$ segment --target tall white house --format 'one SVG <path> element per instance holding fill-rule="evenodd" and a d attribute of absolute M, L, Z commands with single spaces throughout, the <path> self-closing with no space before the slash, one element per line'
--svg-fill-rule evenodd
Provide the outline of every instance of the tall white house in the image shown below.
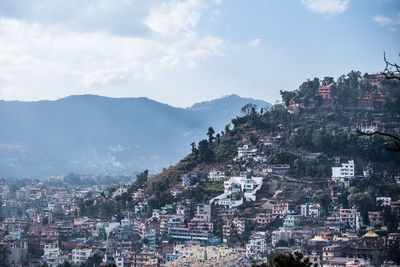
<path fill-rule="evenodd" d="M 242 205 L 246 201 L 256 201 L 256 192 L 261 188 L 263 181 L 263 177 L 241 176 L 238 177 L 230 177 L 230 179 L 224 182 L 224 193 L 212 199 L 211 198 L 211 203 L 215 201 L 216 205 L 227 206 L 230 208 L 236 207 Z"/>
<path fill-rule="evenodd" d="M 350 160 L 346 163 L 342 163 L 340 167 L 332 167 L 332 179 L 339 179 L 343 178 L 352 179 L 355 177 L 355 165 L 353 160 Z"/>
<path fill-rule="evenodd" d="M 79 265 L 85 263 L 88 259 L 89 257 L 93 256 L 93 252 L 92 249 L 81 249 L 77 248 L 79 249 L 73 249 L 72 252 L 72 260 L 73 264 Z"/>

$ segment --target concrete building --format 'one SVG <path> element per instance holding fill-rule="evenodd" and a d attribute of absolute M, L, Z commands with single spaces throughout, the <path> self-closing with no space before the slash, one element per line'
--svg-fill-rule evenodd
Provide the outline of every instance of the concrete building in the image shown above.
<path fill-rule="evenodd" d="M 64 263 L 65 260 L 68 260 L 68 255 L 62 255 L 60 248 L 48 246 L 49 247 L 44 248 L 44 253 L 42 257 L 42 261 L 48 265 L 50 267 L 55 267 L 59 265 Z"/>
<path fill-rule="evenodd" d="M 196 173 L 191 173 L 183 175 L 182 180 L 182 186 L 187 187 L 193 187 L 197 186 L 200 182 L 201 176 L 200 178 L 200 174 Z"/>
<path fill-rule="evenodd" d="M 382 212 L 378 211 L 368 211 L 368 217 L 370 226 L 371 225 L 375 225 L 382 224 L 383 220 L 382 216 Z"/>
<path fill-rule="evenodd" d="M 86 262 L 89 257 L 93 256 L 93 252 L 92 249 L 88 249 L 78 248 L 72 250 L 72 260 L 73 264 L 80 265 Z"/>
<path fill-rule="evenodd" d="M 267 253 L 267 244 L 266 240 L 267 236 L 266 237 L 266 232 L 256 232 L 250 239 L 248 243 L 246 245 L 246 255 L 247 257 L 251 257 L 253 259 L 257 258 L 261 255 Z"/>
<path fill-rule="evenodd" d="M 208 180 L 213 181 L 221 181 L 225 180 L 226 177 L 224 172 L 220 171 L 213 171 L 209 172 L 208 176 Z"/>
<path fill-rule="evenodd" d="M 282 240 L 288 242 L 292 237 L 292 231 L 285 228 L 281 228 L 278 230 L 276 230 L 272 232 L 271 239 L 271 243 L 274 248 L 278 242 L 278 241 Z"/>
<path fill-rule="evenodd" d="M 289 210 L 286 214 L 285 219 L 284 217 L 283 227 L 294 227 L 296 223 L 297 223 L 301 216 L 294 211 Z"/>
<path fill-rule="evenodd" d="M 362 220 L 360 214 L 357 210 L 353 209 L 340 209 L 339 211 L 340 221 L 345 224 L 349 225 L 351 228 L 356 230 L 357 231 L 359 230 L 360 226 Z"/>
<path fill-rule="evenodd" d="M 224 225 L 223 226 L 223 240 L 224 242 L 228 242 L 228 240 L 232 238 L 236 238 L 236 239 L 241 236 L 244 232 L 245 228 L 245 220 L 242 218 L 234 218 L 234 219 L 230 221 L 226 221 Z"/>
<path fill-rule="evenodd" d="M 256 192 L 261 188 L 263 179 L 262 177 L 253 177 L 250 175 L 245 176 L 232 177 L 228 180 L 224 182 L 224 193 L 212 199 L 211 202 L 215 202 L 217 205 L 226 206 L 230 208 L 236 207 L 242 205 L 246 201 L 256 201 Z"/>
<path fill-rule="evenodd" d="M 257 214 L 256 218 L 257 224 L 264 225 L 268 224 L 273 221 L 276 217 L 276 216 L 269 212 L 270 213 L 261 213 Z"/>
<path fill-rule="evenodd" d="M 391 202 L 391 197 L 376 197 L 376 201 L 378 205 L 385 206 L 390 206 Z"/>
<path fill-rule="evenodd" d="M 304 217 L 310 217 L 315 218 L 320 216 L 320 214 L 321 208 L 319 203 L 308 203 L 301 205 L 301 216 Z"/>
<path fill-rule="evenodd" d="M 250 147 L 247 145 L 242 146 L 244 147 L 238 147 L 238 158 L 243 160 L 251 158 L 256 155 L 257 151 L 257 149 L 248 148 Z"/>
<path fill-rule="evenodd" d="M 332 179 L 336 180 L 340 180 L 342 178 L 349 179 L 353 179 L 355 176 L 355 165 L 353 160 L 350 160 L 346 163 L 342 163 L 340 167 L 332 167 Z"/>
<path fill-rule="evenodd" d="M 287 202 L 279 201 L 274 204 L 272 208 L 272 214 L 276 217 L 278 217 L 283 218 L 286 214 L 289 209 L 289 203 Z"/>
<path fill-rule="evenodd" d="M 168 261 L 160 266 L 171 267 L 201 266 L 210 267 L 230 267 L 237 266 L 237 262 L 240 258 L 244 256 L 237 249 L 224 246 L 203 246 L 196 244 L 178 244 L 174 246 L 174 253 L 167 254 Z"/>

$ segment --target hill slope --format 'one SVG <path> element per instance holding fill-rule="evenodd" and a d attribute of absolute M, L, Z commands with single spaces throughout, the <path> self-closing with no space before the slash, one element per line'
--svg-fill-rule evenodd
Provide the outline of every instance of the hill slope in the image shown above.
<path fill-rule="evenodd" d="M 72 96 L 54 101 L 23 102 L 17 101 L 0 101 L 0 124 L 3 128 L 0 132 L 0 177 L 17 176 L 35 177 L 42 176 L 61 175 L 71 172 L 96 174 L 108 172 L 113 173 L 128 174 L 144 168 L 154 171 L 167 167 L 189 152 L 191 142 L 199 140 L 206 128 L 212 125 L 218 131 L 239 112 L 241 107 L 250 102 L 262 107 L 270 107 L 269 103 L 234 95 L 211 101 L 196 104 L 186 109 L 174 107 L 145 98 L 110 98 L 92 95 Z"/>

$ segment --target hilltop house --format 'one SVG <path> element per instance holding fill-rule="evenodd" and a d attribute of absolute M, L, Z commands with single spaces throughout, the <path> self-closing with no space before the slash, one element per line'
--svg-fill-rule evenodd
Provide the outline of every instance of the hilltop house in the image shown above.
<path fill-rule="evenodd" d="M 224 193 L 212 199 L 211 203 L 215 201 L 216 205 L 226 206 L 230 208 L 235 207 L 242 205 L 244 201 L 256 201 L 256 192 L 261 188 L 263 177 L 253 177 L 250 175 L 246 176 L 232 177 L 228 180 L 224 182 Z"/>

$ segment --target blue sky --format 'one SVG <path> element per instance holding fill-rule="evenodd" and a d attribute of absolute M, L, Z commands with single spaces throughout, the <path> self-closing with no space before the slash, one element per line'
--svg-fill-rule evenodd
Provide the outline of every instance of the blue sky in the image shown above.
<path fill-rule="evenodd" d="M 399 62 L 400 44 L 400 0 L 248 0 L 170 0 L 166 1 L 146 0 L 48 0 L 14 1 L 0 0 L 0 99 L 15 100 L 26 100 L 55 99 L 74 94 L 96 94 L 114 97 L 134 97 L 145 96 L 171 105 L 185 107 L 197 102 L 211 99 L 234 93 L 243 96 L 262 99 L 274 103 L 279 97 L 279 90 L 294 90 L 307 78 L 330 76 L 337 77 L 352 70 L 372 73 L 384 69 L 383 50 L 389 58 Z"/>

